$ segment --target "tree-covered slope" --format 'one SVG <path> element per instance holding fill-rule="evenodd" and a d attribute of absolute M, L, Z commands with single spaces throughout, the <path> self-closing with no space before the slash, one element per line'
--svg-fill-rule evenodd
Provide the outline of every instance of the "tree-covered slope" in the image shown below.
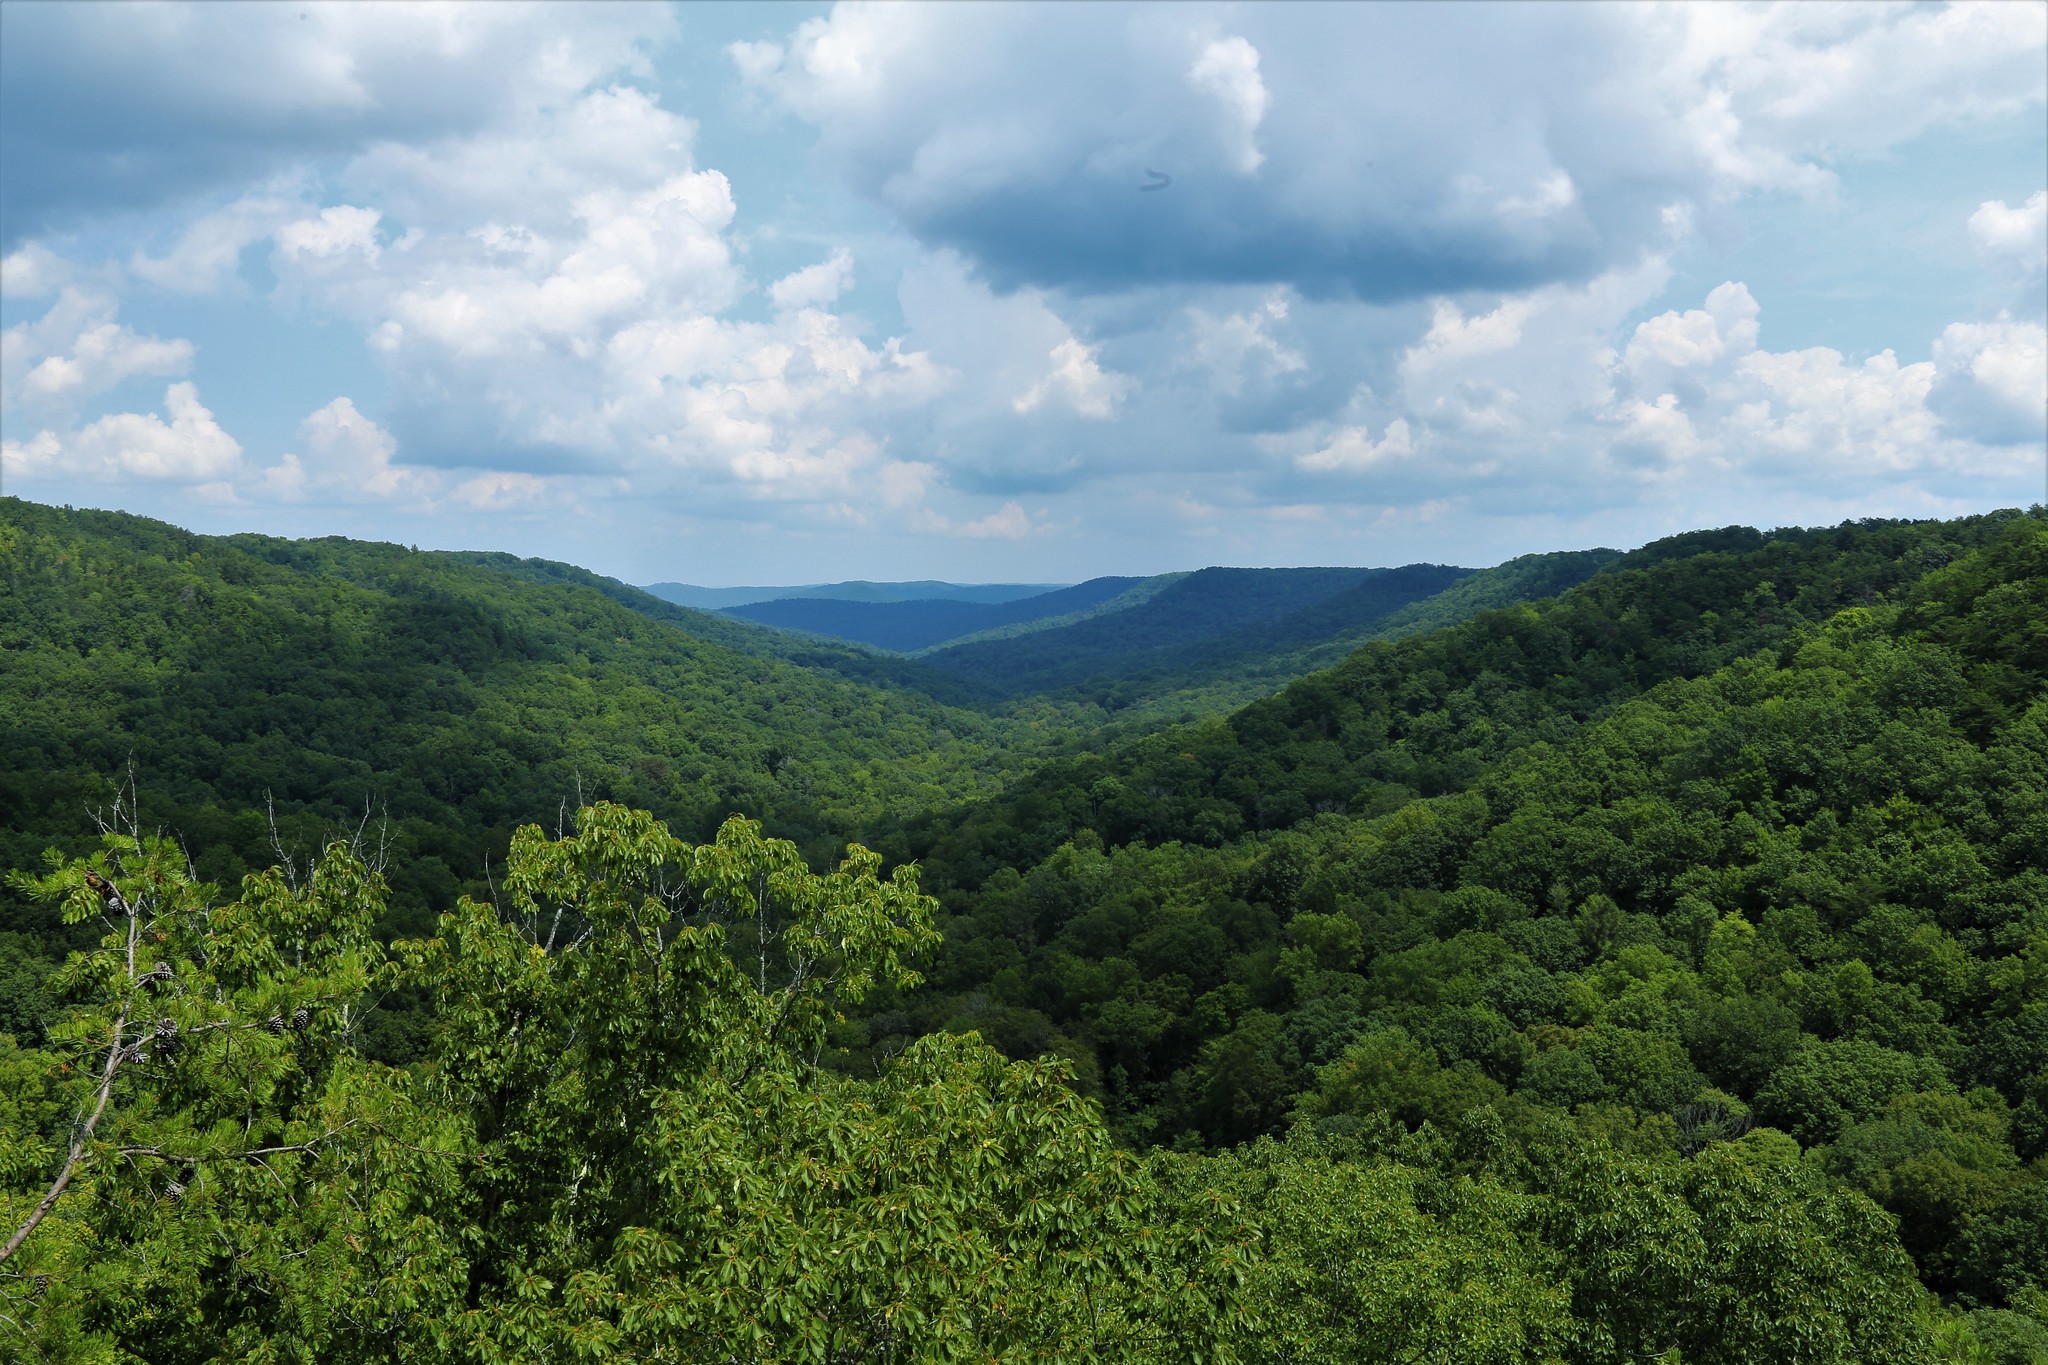
<path fill-rule="evenodd" d="M 1355 615 L 1372 619 L 1442 589 L 1467 571 L 1412 565 L 1402 570 L 1340 569 L 1263 570 L 1212 568 L 1189 574 L 1136 605 L 1055 628 L 932 650 L 921 656 L 929 664 L 1016 695 L 1051 692 L 1214 663 L 1220 658 L 1305 639 L 1275 624 L 1302 615 L 1311 634 L 1336 629 L 1348 616 L 1336 607 L 1319 616 L 1305 615 L 1318 607 L 1349 598 Z M 1391 575 L 1385 589 L 1375 586 L 1374 579 Z"/>
<path fill-rule="evenodd" d="M 1489 614 L 1437 635 L 1381 646 L 1220 723 L 1158 735 L 1093 762 L 1069 764 L 963 817 L 907 833 L 946 909 L 932 991 L 894 1001 L 840 1039 L 850 1061 L 932 1028 L 977 1029 L 1016 1055 L 1069 1055 L 1128 1140 L 1215 1147 L 1306 1122 L 1327 1134 L 1446 1132 L 1485 1109 L 1513 1152 L 1562 1116 L 1652 1160 L 1676 1162 L 1755 1123 L 1789 1135 L 1813 1171 L 1886 1207 L 1928 1285 L 1988 1306 L 2020 1303 L 2048 1271 L 2048 522 L 2015 514 L 1960 522 L 1705 538 L 1642 552 L 1553 603 Z"/>
<path fill-rule="evenodd" d="M 71 843 L 91 830 L 85 812 L 132 763 L 150 802 L 146 815 L 187 835 L 210 876 L 231 877 L 271 857 L 266 803 L 294 830 L 360 818 L 366 804 L 391 817 L 408 858 L 400 903 L 448 905 L 457 885 L 473 885 L 514 824 L 600 794 L 627 798 L 697 831 L 738 810 L 769 817 L 779 832 L 815 841 L 844 836 L 881 813 L 966 795 L 991 780 L 999 720 L 940 704 L 891 677 L 917 669 L 671 606 L 578 570 L 507 557 L 424 554 L 366 542 L 199 537 L 143 518 L 0 501 L 0 795 L 0 846 L 20 866 L 50 840 Z"/>
<path fill-rule="evenodd" d="M 809 638 L 749 622 L 726 612 L 683 606 L 631 585 L 566 563 L 493 552 L 447 552 L 450 560 L 483 568 L 497 575 L 549 585 L 591 589 L 634 611 L 682 628 L 693 637 L 723 645 L 741 653 L 775 658 L 807 668 L 826 671 L 860 683 L 918 691 L 946 705 L 987 709 L 1002 702 L 1001 693 L 913 660 L 869 649 L 854 643 Z"/>
<path fill-rule="evenodd" d="M 1080 611 L 1102 604 L 1138 585 L 1143 579 L 1105 576 L 1070 587 L 998 603 L 940 599 L 875 602 L 806 597 L 791 597 L 727 608 L 725 613 L 768 626 L 831 636 L 904 652 L 923 650 L 967 635 Z"/>
<path fill-rule="evenodd" d="M 1445 630 L 1367 643 L 1335 668 L 1306 677 L 1232 715 L 1140 737 L 1103 753 L 1045 765 L 999 801 L 915 820 L 896 849 L 968 884 L 1007 862 L 1034 862 L 1075 829 L 1092 828 L 1110 841 L 1184 839 L 1215 844 L 1247 831 L 1283 829 L 1319 812 L 1371 813 L 1411 798 L 1457 789 L 1514 748 L 1562 738 L 1590 719 L 1668 678 L 1696 676 L 1766 646 L 1847 606 L 1881 601 L 2002 532 L 2018 513 L 1941 523 L 1866 523 L 1811 531 L 1734 528 L 1675 537 L 1622 556 L 1559 598 L 1480 612 Z"/>
<path fill-rule="evenodd" d="M 1241 631 L 1153 652 L 1146 658 L 1112 662 L 1111 671 L 1062 691 L 1031 699 L 1031 705 L 1095 710 L 1103 717 L 1090 746 L 1097 751 L 1122 739 L 1202 717 L 1224 715 L 1306 676 L 1335 666 L 1370 641 L 1399 639 L 1459 623 L 1482 611 L 1554 596 L 1582 582 L 1620 554 L 1615 550 L 1595 550 L 1529 555 L 1489 569 L 1468 572 L 1422 565 L 1391 571 L 1303 611 Z M 1408 600 L 1419 578 L 1425 590 L 1437 574 L 1452 578 L 1450 586 L 1418 600 Z M 1163 592 L 1171 583 L 1157 579 L 1146 582 Z M 1133 594 L 1107 605 L 1117 610 Z"/>

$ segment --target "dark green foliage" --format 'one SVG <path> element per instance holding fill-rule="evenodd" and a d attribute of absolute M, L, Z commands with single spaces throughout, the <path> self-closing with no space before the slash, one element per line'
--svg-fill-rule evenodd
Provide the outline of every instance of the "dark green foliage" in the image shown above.
<path fill-rule="evenodd" d="M 1554 601 L 1483 613 L 1462 625 L 1413 639 L 1370 644 L 1334 670 L 1307 678 L 1229 718 L 1165 732 L 1124 746 L 1114 756 L 1049 765 L 1004 801 L 910 827 L 897 847 L 970 886 L 1001 865 L 1029 866 L 1078 828 L 1094 828 L 1111 842 L 1183 840 L 1223 844 L 1250 830 L 1288 828 L 1319 812 L 1371 814 L 1410 799 L 1462 789 L 1516 748 L 1560 741 L 1591 719 L 1665 679 L 1696 676 L 1775 644 L 1841 608 L 1894 592 L 1974 546 L 1994 540 L 2007 519 L 1992 517 L 1948 524 L 1888 524 L 1815 532 L 1786 532 L 1740 557 L 1716 551 L 1675 559 L 1654 545 Z M 1760 781 L 1761 754 L 1715 756 L 1751 765 L 1732 777 Z M 1527 885 L 1528 867 L 1517 893 L 1540 899 L 1550 887 Z M 1513 834 L 1504 834 L 1496 856 L 1514 858 Z M 987 844 L 995 858 L 977 857 L 975 846 Z"/>
<path fill-rule="evenodd" d="M 1055 1047 L 1098 1081 L 1111 1123 L 1132 1140 L 1215 1149 L 1300 1119 L 1336 1129 L 1381 1115 L 1442 1128 L 1489 1109 L 1526 1145 L 1549 1112 L 1650 1154 L 1694 1158 L 1754 1126 L 1782 1129 L 1810 1149 L 1818 1171 L 1889 1209 L 1928 1284 L 2000 1306 L 2038 1269 L 1998 1270 L 2035 1237 L 2022 1192 L 2042 1189 L 2048 1066 L 2048 661 L 2048 526 L 2009 515 L 1948 524 L 1854 526 L 1813 533 L 1713 533 L 1639 551 L 1556 601 L 1488 614 L 1425 638 L 1377 645 L 1230 718 L 1138 739 L 1098 758 L 1056 762 L 999 800 L 903 827 L 893 851 L 921 861 L 946 910 L 935 994 L 898 1004 L 901 1033 L 1009 1010 L 1035 1019 L 1031 1047 Z"/>
<path fill-rule="evenodd" d="M 2037 1179 L 2016 1185 L 1968 1224 L 1955 1251 L 1959 1287 L 1985 1304 L 2006 1303 L 2030 1289 L 2038 1295 L 2048 1287 L 2048 1180 Z"/>
<path fill-rule="evenodd" d="M 201 537 L 137 518 L 0 501 L 0 659 L 0 798 L 0 856 L 24 866 L 53 840 L 76 846 L 93 831 L 87 816 L 131 763 L 142 779 L 149 821 L 180 831 L 208 877 L 231 880 L 274 859 L 270 808 L 287 846 L 316 846 L 324 831 L 387 820 L 395 858 L 394 910 L 416 929 L 481 880 L 515 825 L 602 795 L 627 799 L 702 833 L 734 810 L 760 815 L 820 850 L 883 810 L 965 795 L 990 779 L 990 743 L 1004 730 L 987 716 L 938 704 L 900 681 L 919 666 L 811 644 L 666 603 L 577 569 L 505 556 L 420 554 L 387 544 Z"/>

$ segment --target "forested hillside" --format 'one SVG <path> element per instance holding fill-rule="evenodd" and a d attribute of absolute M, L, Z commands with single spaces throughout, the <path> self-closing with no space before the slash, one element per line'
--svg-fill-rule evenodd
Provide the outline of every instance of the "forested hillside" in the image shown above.
<path fill-rule="evenodd" d="M 271 817 L 294 839 L 309 840 L 366 814 L 386 819 L 395 849 L 393 903 L 414 916 L 449 907 L 460 889 L 476 889 L 515 825 L 599 796 L 642 807 L 701 835 L 732 812 L 764 817 L 816 857 L 881 820 L 945 805 L 1011 780 L 1043 754 L 1086 746 L 1105 709 L 1071 698 L 1018 715 L 995 689 L 923 662 L 754 626 L 721 613 L 690 610 L 571 565 L 485 553 L 424 553 L 365 542 L 198 536 L 142 518 L 0 499 L 0 565 L 10 589 L 0 603 L 0 708 L 0 860 L 19 867 L 50 843 L 83 848 L 93 832 L 87 814 L 132 766 L 147 792 L 149 819 L 187 834 L 205 875 L 230 881 L 274 858 Z M 1285 678 L 1301 670 L 1273 655 Z"/>
<path fill-rule="evenodd" d="M 843 1038 L 858 1054 L 934 1028 L 976 1029 L 1014 1055 L 1068 1055 L 1124 1140 L 1214 1149 L 1305 1122 L 1326 1134 L 1450 1127 L 1483 1109 L 1513 1144 L 1565 1113 L 1636 1152 L 1681 1154 L 1756 1123 L 1791 1135 L 1813 1167 L 1890 1209 L 1928 1284 L 1999 1304 L 2048 1273 L 2048 530 L 2038 517 L 1775 535 L 1720 533 L 1651 546 L 1553 603 L 1490 613 L 1438 634 L 1379 646 L 1223 721 L 1155 735 L 1100 758 L 1055 764 L 1006 798 L 908 828 L 889 845 L 921 863 L 946 912 L 931 990 L 889 1004 Z"/>
<path fill-rule="evenodd" d="M 1470 571 L 1440 566 L 1415 565 L 1389 570 L 1294 569 L 1290 570 L 1205 569 L 1183 576 L 1141 603 L 1062 626 L 998 639 L 966 642 L 926 652 L 925 662 L 1013 695 L 1105 686 L 1213 666 L 1228 660 L 1327 638 L 1343 630 L 1369 627 L 1393 612 L 1444 590 Z"/>
<path fill-rule="evenodd" d="M 195 537 L 153 521 L 0 502 L 0 800 L 9 878 L 0 946 L 0 1342 L 34 1361 L 1075 1360 L 1311 1362 L 2041 1362 L 2048 1348 L 2048 517 L 2035 513 L 1763 533 L 1735 527 L 1615 552 L 1532 557 L 1477 574 L 1421 566 L 1329 581 L 1251 630 L 1214 631 L 1188 597 L 1117 641 L 1081 630 L 1062 687 L 1131 685 L 1129 713 L 1293 673 L 1353 633 L 1382 637 L 1232 713 L 1098 743 L 1111 698 L 992 696 L 1016 677 L 842 648 L 675 606 L 564 564 L 343 542 Z"/>
<path fill-rule="evenodd" d="M 0 696 L 0 849 L 11 866 L 28 866 L 46 843 L 91 833 L 83 816 L 132 765 L 146 788 L 149 818 L 185 836 L 204 875 L 230 882 L 273 858 L 267 807 L 298 840 L 371 813 L 391 820 L 397 900 L 419 911 L 449 907 L 458 888 L 475 888 L 517 824 L 602 795 L 656 811 L 685 830 L 706 834 L 734 811 L 765 817 L 781 832 L 822 848 L 888 811 L 966 796 L 997 777 L 1003 721 L 940 702 L 901 681 L 919 666 L 811 642 L 670 605 L 576 569 L 499 555 L 426 554 L 362 542 L 199 537 L 133 516 L 53 509 L 10 500 L 1 503 Z"/>

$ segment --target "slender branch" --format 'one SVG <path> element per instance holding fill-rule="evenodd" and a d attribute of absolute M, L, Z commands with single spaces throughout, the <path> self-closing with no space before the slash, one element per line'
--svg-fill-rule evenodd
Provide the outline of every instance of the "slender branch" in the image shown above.
<path fill-rule="evenodd" d="M 159 1147 L 139 1145 L 125 1146 L 117 1149 L 119 1155 L 126 1157 L 146 1156 L 190 1166 L 216 1161 L 258 1160 L 267 1156 L 296 1153 L 312 1154 L 347 1130 L 366 1122 L 356 1117 L 319 1137 L 304 1143 L 278 1145 L 225 1153 L 190 1155 L 171 1152 Z M 423 1155 L 471 1160 L 483 1159 L 484 1154 L 456 1151 L 444 1151 L 420 1146 L 394 1138 L 379 1125 L 372 1123 L 368 1128 L 391 1146 Z"/>
<path fill-rule="evenodd" d="M 4 1264 L 19 1248 L 53 1208 L 83 1162 L 88 1144 L 109 1103 L 114 1080 L 124 1054 L 122 1039 L 128 1019 L 128 1007 L 124 1005 L 116 1021 L 113 1040 L 109 1048 L 94 1108 L 72 1142 L 66 1162 L 47 1193 L 25 1221 L 0 1249 L 0 1264 Z"/>
<path fill-rule="evenodd" d="M 294 1153 L 313 1154 L 322 1145 L 359 1123 L 360 1119 L 352 1119 L 320 1137 L 304 1143 L 271 1146 L 226 1153 L 193 1155 L 173 1153 L 159 1147 L 138 1145 L 120 1147 L 117 1152 L 124 1157 L 145 1156 L 195 1166 L 204 1161 L 256 1160 L 266 1156 Z"/>
<path fill-rule="evenodd" d="M 566 901 L 558 901 L 548 935 L 543 950 L 544 955 L 552 954 L 555 938 L 567 906 Z"/>
<path fill-rule="evenodd" d="M 92 1111 L 74 1137 L 65 1163 L 49 1190 L 30 1215 L 0 1249 L 0 1264 L 5 1264 L 52 1209 L 83 1162 L 86 1150 L 110 1100 L 114 1080 L 126 1053 L 124 1039 L 132 1002 L 125 999 L 116 1020 Z M 140 915 L 113 884 L 88 871 L 86 884 L 102 898 L 104 905 L 127 918 L 126 964 L 129 981 L 133 984 L 140 931 Z"/>
<path fill-rule="evenodd" d="M 298 866 L 295 859 L 285 850 L 276 820 L 273 794 L 267 787 L 265 793 L 266 814 L 272 850 L 285 874 L 288 887 L 295 893 L 299 890 Z"/>

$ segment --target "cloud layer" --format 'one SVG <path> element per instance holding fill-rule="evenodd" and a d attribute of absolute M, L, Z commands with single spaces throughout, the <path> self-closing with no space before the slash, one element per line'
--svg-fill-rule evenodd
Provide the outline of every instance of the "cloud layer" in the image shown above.
<path fill-rule="evenodd" d="M 1754 202 L 1840 197 L 1858 159 L 1921 157 L 1942 138 L 2040 120 L 2048 4 L 1938 6 L 886 6 L 844 5 L 775 39 L 731 43 L 727 92 L 674 108 L 661 79 L 686 26 L 653 6 L 151 6 L 0 10 L 0 196 L 6 200 L 0 478 L 33 496 L 187 498 L 191 507 L 415 537 L 452 511 L 519 544 L 571 534 L 645 577 L 687 576 L 659 559 L 666 536 L 760 557 L 745 573 L 1066 574 L 1235 559 L 1489 558 L 1577 539 L 1627 540 L 1707 519 L 1790 521 L 1899 510 L 1938 512 L 2037 496 L 2048 407 L 2048 192 L 1992 187 L 1955 207 L 1943 247 L 1983 281 L 1937 335 L 1865 335 L 1837 346 L 1770 345 L 1774 297 L 1713 266 Z M 227 384 L 237 309 L 358 337 L 377 384 L 336 380 L 314 410 L 249 410 L 246 385 Z M 702 150 L 737 126 L 776 136 L 888 217 L 892 230 L 764 214 Z M 764 533 L 816 561 L 801 572 L 752 547 Z"/>
<path fill-rule="evenodd" d="M 553 9 L 522 2 L 358 5 L 341 0 L 299 0 L 292 4 L 229 6 L 199 3 L 5 6 L 0 19 L 0 250 L 109 210 L 145 209 L 376 145 L 399 145 L 488 127 L 520 106 L 570 97 L 613 72 L 648 72 L 648 50 L 674 34 L 673 16 L 659 6 L 597 2 Z"/>
<path fill-rule="evenodd" d="M 1656 243 L 1670 205 L 1762 188 L 1825 188 L 1829 157 L 1877 152 L 1939 123 L 2016 113 L 2041 101 L 2044 13 L 2034 5 L 1979 5 L 1938 10 L 1814 5 L 1661 7 L 1515 3 L 1432 6 L 1092 6 L 1062 11 L 1056 23 L 1031 6 L 845 6 L 803 25 L 786 44 L 750 43 L 735 54 L 754 86 L 817 127 L 824 155 L 926 242 L 958 249 L 998 284 L 1100 289 L 1172 282 L 1285 282 L 1306 293 L 1386 300 L 1588 278 Z M 1173 177 L 1165 191 L 1142 193 L 1151 170 Z"/>

